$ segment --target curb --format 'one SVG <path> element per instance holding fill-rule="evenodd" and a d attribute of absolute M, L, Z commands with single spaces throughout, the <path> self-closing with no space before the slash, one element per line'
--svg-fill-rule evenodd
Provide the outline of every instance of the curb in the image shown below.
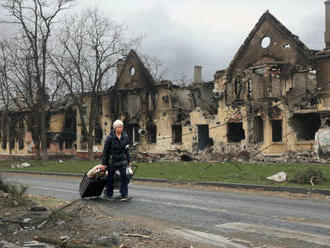
<path fill-rule="evenodd" d="M 140 178 L 136 177 L 138 178 L 134 178 L 134 181 L 148 182 L 167 183 L 171 183 L 186 184 L 190 183 L 194 185 L 203 186 L 208 186 L 223 187 L 241 189 L 255 189 L 267 191 L 285 192 L 294 193 L 309 194 L 313 193 L 325 195 L 330 195 L 330 190 L 319 189 L 309 188 L 305 188 L 286 186 L 270 186 L 264 185 L 242 184 L 231 183 L 211 182 L 197 182 L 179 181 L 162 179 L 152 178 Z M 77 177 L 81 177 L 85 174 L 75 173 L 62 173 L 54 172 L 22 171 L 0 170 L 0 172 L 9 173 L 17 173 L 26 174 L 43 175 L 58 176 Z"/>

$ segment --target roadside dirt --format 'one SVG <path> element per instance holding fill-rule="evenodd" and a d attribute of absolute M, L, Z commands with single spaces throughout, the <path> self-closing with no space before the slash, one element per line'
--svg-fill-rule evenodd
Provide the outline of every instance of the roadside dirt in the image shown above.
<path fill-rule="evenodd" d="M 199 247 L 197 246 L 192 246 L 189 242 L 171 237 L 163 231 L 164 223 L 160 226 L 156 220 L 148 220 L 148 222 L 142 218 L 131 216 L 124 216 L 117 210 L 105 208 L 104 204 L 99 204 L 101 200 L 93 201 L 79 200 L 72 202 L 61 201 L 55 198 L 30 196 L 26 196 L 23 203 L 18 204 L 9 201 L 5 193 L 0 195 L 0 247 L 110 247 L 178 247 Z"/>

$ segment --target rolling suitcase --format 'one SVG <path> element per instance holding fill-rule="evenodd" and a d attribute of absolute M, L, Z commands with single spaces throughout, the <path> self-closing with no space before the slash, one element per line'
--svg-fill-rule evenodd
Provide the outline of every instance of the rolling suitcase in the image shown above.
<path fill-rule="evenodd" d="M 79 187 L 79 191 L 81 198 L 90 197 L 99 197 L 102 193 L 107 181 L 107 176 L 103 175 L 101 176 L 97 175 L 96 177 L 92 178 L 88 177 L 86 173 L 85 174 L 81 182 Z"/>

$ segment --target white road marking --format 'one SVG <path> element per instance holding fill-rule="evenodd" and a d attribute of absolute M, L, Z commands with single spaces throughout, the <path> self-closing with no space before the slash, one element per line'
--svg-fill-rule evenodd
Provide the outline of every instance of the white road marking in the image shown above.
<path fill-rule="evenodd" d="M 193 205 L 187 204 L 180 204 L 168 202 L 163 201 L 165 202 L 161 202 L 162 205 L 173 206 L 178 207 L 182 208 L 180 207 L 195 209 L 203 210 L 211 212 L 218 212 L 225 213 L 232 212 L 230 211 L 225 209 L 221 209 L 205 207 Z M 136 198 L 134 198 L 138 200 L 137 201 L 149 203 L 160 203 L 160 201 L 143 199 Z"/>
<path fill-rule="evenodd" d="M 228 223 L 217 225 L 216 226 L 222 229 L 231 229 L 239 231 L 254 233 L 278 237 L 280 238 L 293 239 L 300 240 L 305 242 L 328 246 L 330 245 L 330 238 L 329 236 L 319 235 L 290 230 L 288 229 L 268 227 L 266 226 L 249 224 L 236 222 L 232 222 L 234 223 Z"/>
<path fill-rule="evenodd" d="M 214 246 L 215 247 L 220 247 L 224 248 L 228 247 L 233 248 L 247 248 L 250 246 L 246 246 L 232 242 L 226 237 L 209 233 L 203 232 L 187 229 L 170 229 L 166 231 L 170 234 L 174 234 L 179 236 L 182 237 L 187 240 L 201 243 Z"/>
<path fill-rule="evenodd" d="M 78 194 L 78 191 L 68 190 L 56 188 L 45 187 L 37 186 L 31 186 L 33 187 L 28 187 L 32 189 L 37 189 L 51 191 L 61 192 L 72 193 Z"/>

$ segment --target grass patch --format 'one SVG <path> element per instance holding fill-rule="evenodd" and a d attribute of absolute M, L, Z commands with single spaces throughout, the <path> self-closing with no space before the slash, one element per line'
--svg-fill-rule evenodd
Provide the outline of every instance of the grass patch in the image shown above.
<path fill-rule="evenodd" d="M 55 161 L 23 161 L 30 164 L 30 166 L 25 168 L 11 168 L 11 165 L 20 164 L 23 162 L 21 161 L 0 161 L 0 169 L 6 170 L 27 171 L 53 172 L 72 173 L 84 173 L 90 169 L 94 166 L 101 163 L 101 161 L 97 160 L 92 161 L 88 160 L 67 160 L 62 163 Z"/>
<path fill-rule="evenodd" d="M 155 178 L 179 181 L 203 181 L 214 182 L 237 183 L 249 184 L 266 185 L 292 186 L 311 187 L 310 183 L 306 182 L 301 184 L 291 181 L 297 174 L 302 173 L 310 169 L 319 170 L 326 180 L 322 180 L 315 185 L 315 188 L 326 189 L 330 189 L 330 165 L 326 164 L 282 164 L 260 163 L 242 163 L 234 162 L 218 163 L 196 162 L 183 162 L 164 162 L 142 163 L 138 163 L 139 167 L 136 172 L 135 177 Z M 68 160 L 61 163 L 54 161 L 45 162 L 41 161 L 27 161 L 32 166 L 25 168 L 11 168 L 10 165 L 18 162 L 13 161 L 0 161 L 0 169 L 27 171 L 55 172 L 74 173 L 84 173 L 94 166 L 100 163 L 100 160 L 89 161 L 87 160 Z M 281 171 L 287 172 L 287 181 L 280 183 L 268 180 L 265 178 Z"/>
<path fill-rule="evenodd" d="M 171 180 L 196 181 L 220 182 L 265 185 L 299 186 L 311 187 L 310 183 L 300 184 L 289 182 L 297 173 L 306 171 L 311 168 L 318 168 L 328 180 L 320 182 L 321 183 L 314 186 L 318 188 L 326 188 L 330 189 L 330 165 L 321 165 L 317 164 L 313 165 L 289 164 L 247 163 L 217 163 L 195 162 L 155 162 L 153 163 L 141 163 L 135 176 L 151 178 L 161 178 Z M 287 181 L 282 183 L 278 183 L 265 178 L 281 171 L 287 172 Z"/>

